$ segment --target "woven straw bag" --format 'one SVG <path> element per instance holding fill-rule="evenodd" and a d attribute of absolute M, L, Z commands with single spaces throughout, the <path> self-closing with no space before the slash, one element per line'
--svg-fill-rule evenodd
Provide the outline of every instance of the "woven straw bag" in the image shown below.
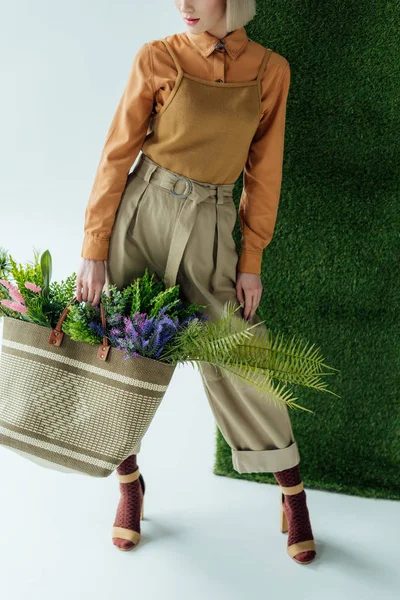
<path fill-rule="evenodd" d="M 0 361 L 0 444 L 43 466 L 65 472 L 79 473 L 97 477 L 108 477 L 126 457 L 132 455 L 148 429 L 172 378 L 176 366 L 146 357 L 124 358 L 121 350 L 111 347 L 106 336 L 100 346 L 72 340 L 60 330 L 71 305 L 67 305 L 54 329 L 5 316 Z M 102 324 L 106 325 L 104 307 L 100 304 Z"/>

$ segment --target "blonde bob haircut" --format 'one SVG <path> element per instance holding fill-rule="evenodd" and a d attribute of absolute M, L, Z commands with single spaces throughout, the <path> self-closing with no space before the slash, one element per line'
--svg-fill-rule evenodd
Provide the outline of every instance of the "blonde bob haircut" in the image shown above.
<path fill-rule="evenodd" d="M 226 24 L 228 33 L 244 26 L 254 18 L 256 11 L 256 0 L 226 0 Z"/>

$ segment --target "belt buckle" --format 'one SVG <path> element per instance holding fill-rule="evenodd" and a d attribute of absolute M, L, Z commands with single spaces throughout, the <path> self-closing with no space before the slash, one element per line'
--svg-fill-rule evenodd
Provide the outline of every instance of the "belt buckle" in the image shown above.
<path fill-rule="evenodd" d="M 173 196 L 181 198 L 185 198 L 190 195 L 193 189 L 193 185 L 192 181 L 188 178 L 182 175 L 178 175 L 175 181 L 172 189 L 168 190 Z M 176 182 L 179 178 L 183 180 L 189 184 L 189 189 L 188 193 L 185 192 L 181 194 L 176 193 L 173 188 L 176 187 L 175 186 Z"/>

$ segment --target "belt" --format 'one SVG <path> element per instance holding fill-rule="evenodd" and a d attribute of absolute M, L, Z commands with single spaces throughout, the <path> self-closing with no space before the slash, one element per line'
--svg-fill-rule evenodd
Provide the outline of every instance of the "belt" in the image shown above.
<path fill-rule="evenodd" d="M 176 279 L 185 248 L 192 230 L 195 223 L 199 204 L 204 201 L 214 203 L 216 207 L 216 221 L 217 237 L 220 233 L 221 215 L 219 206 L 225 202 L 232 202 L 232 191 L 235 184 L 211 184 L 199 182 L 182 175 L 175 173 L 156 163 L 142 153 L 134 170 L 143 179 L 164 188 L 170 192 L 171 197 L 184 198 L 185 200 L 178 215 L 175 225 L 165 268 L 164 283 L 167 288 L 176 285 Z M 218 279 L 221 260 L 219 239 L 217 239 L 217 255 L 212 278 L 213 290 Z M 176 191 L 176 187 L 181 191 Z"/>

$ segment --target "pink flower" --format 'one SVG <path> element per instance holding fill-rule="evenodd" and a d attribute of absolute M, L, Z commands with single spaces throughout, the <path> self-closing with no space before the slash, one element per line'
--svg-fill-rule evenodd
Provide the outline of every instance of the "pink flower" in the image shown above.
<path fill-rule="evenodd" d="M 24 304 L 25 302 L 23 297 L 20 293 L 18 289 L 18 287 L 3 279 L 4 280 L 0 280 L 0 284 L 1 282 L 8 290 L 10 296 L 19 303 Z"/>
<path fill-rule="evenodd" d="M 0 279 L 0 283 L 5 287 L 8 289 L 10 289 L 12 286 L 12 284 L 6 280 L 4 279 Z"/>
<path fill-rule="evenodd" d="M 23 305 L 25 304 L 25 301 L 23 297 L 20 293 L 18 289 L 15 289 L 13 288 L 9 290 L 9 294 L 13 300 L 14 300 Z"/>
<path fill-rule="evenodd" d="M 34 292 L 39 293 L 41 292 L 42 288 L 31 282 L 25 282 L 25 287 L 30 290 Z"/>
<path fill-rule="evenodd" d="M 17 312 L 22 313 L 26 313 L 28 309 L 25 305 L 21 304 L 18 302 L 14 302 L 10 300 L 4 299 L 3 298 L 0 302 L 3 305 Z"/>

